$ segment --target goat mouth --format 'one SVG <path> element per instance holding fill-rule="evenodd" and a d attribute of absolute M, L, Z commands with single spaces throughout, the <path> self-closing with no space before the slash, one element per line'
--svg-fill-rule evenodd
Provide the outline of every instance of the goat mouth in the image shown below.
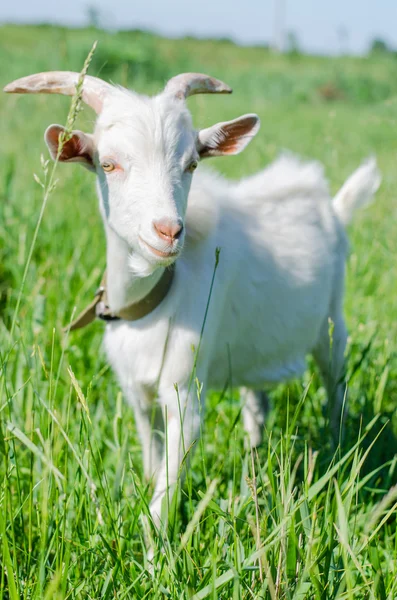
<path fill-rule="evenodd" d="M 179 251 L 163 251 L 159 250 L 147 242 L 140 236 L 139 235 L 139 239 L 145 246 L 147 248 L 154 254 L 159 257 L 164 258 L 174 258 L 178 256 L 179 255 Z"/>

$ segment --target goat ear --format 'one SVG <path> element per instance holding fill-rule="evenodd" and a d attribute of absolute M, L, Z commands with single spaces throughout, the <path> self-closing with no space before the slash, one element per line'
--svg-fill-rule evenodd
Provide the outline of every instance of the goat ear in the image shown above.
<path fill-rule="evenodd" d="M 254 114 L 247 114 L 231 121 L 219 123 L 209 128 L 201 130 L 198 134 L 198 151 L 201 158 L 214 156 L 233 155 L 240 153 L 249 143 L 259 130 L 260 126 L 260 121 L 258 116 Z"/>
<path fill-rule="evenodd" d="M 73 130 L 70 138 L 63 142 L 61 151 L 59 158 L 59 162 L 78 162 L 90 170 L 95 171 L 95 167 L 93 162 L 94 148 L 93 136 L 78 130 Z M 59 125 L 50 125 L 45 132 L 44 138 L 53 160 L 57 158 L 60 145 L 62 141 L 61 136 L 65 131 L 65 128 Z"/>

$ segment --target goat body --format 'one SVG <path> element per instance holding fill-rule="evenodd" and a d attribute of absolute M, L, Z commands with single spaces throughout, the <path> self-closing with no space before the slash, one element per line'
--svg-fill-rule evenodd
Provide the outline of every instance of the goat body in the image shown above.
<path fill-rule="evenodd" d="M 134 381 L 153 389 L 189 381 L 198 346 L 215 266 L 216 247 L 221 250 L 199 353 L 200 374 L 210 387 L 222 388 L 228 380 L 235 385 L 262 387 L 301 374 L 305 367 L 305 355 L 315 347 L 322 324 L 330 316 L 332 302 L 338 305 L 342 299 L 332 292 L 343 277 L 346 248 L 345 234 L 332 208 L 321 170 L 316 164 L 302 165 L 293 158 L 283 158 L 261 173 L 238 183 L 228 182 L 209 172 L 197 172 L 190 192 L 186 223 L 186 240 L 183 253 L 177 262 L 173 286 L 168 296 L 156 310 L 137 324 L 126 321 L 111 323 L 106 328 L 105 343 L 109 359 L 123 382 L 132 377 Z M 190 222 L 194 232 L 190 236 Z"/>

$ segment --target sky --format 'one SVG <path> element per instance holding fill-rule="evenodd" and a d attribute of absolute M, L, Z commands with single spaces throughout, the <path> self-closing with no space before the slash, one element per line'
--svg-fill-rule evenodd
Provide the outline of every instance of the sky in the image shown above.
<path fill-rule="evenodd" d="M 93 5 L 98 11 L 101 24 L 108 29 L 146 29 L 168 36 L 194 35 L 198 37 L 228 37 L 242 44 L 265 43 L 280 43 L 290 31 L 294 32 L 302 49 L 308 52 L 330 54 L 337 54 L 342 51 L 356 54 L 365 53 L 374 37 L 383 39 L 392 47 L 397 49 L 397 0 L 154 0 L 135 1 L 129 0 L 16 0 L 9 2 L 0 0 L 0 22 L 39 23 L 47 22 L 73 26 L 82 26 L 88 23 L 88 7 Z"/>

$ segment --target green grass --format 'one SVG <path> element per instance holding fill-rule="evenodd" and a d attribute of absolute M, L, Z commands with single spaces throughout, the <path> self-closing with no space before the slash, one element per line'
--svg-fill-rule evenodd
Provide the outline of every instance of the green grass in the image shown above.
<path fill-rule="evenodd" d="M 100 40 L 90 71 L 150 94 L 160 89 L 167 77 L 183 70 L 204 71 L 223 79 L 236 89 L 232 97 L 196 97 L 189 101 L 197 126 L 204 126 L 248 112 L 258 112 L 263 129 L 241 157 L 213 160 L 213 166 L 232 178 L 252 173 L 272 160 L 284 147 L 323 162 L 333 193 L 368 154 L 376 152 L 384 181 L 373 206 L 358 214 L 349 232 L 352 248 L 348 262 L 346 312 L 351 338 L 349 345 L 349 412 L 346 445 L 334 455 L 329 444 L 323 415 L 324 391 L 312 363 L 304 380 L 277 387 L 263 445 L 254 456 L 246 451 L 236 390 L 209 394 L 203 432 L 185 482 L 171 507 L 169 528 L 153 537 L 157 548 L 153 570 L 149 569 L 141 519 L 146 512 L 151 488 L 143 480 L 140 450 L 133 417 L 101 352 L 102 323 L 64 338 L 60 328 L 68 321 L 75 305 L 80 309 L 91 297 L 104 266 L 105 245 L 92 176 L 76 166 L 56 168 L 57 187 L 48 198 L 23 289 L 23 276 L 43 201 L 43 191 L 32 175 L 44 176 L 39 154 L 46 154 L 42 133 L 51 122 L 64 123 L 71 100 L 54 96 L 0 97 L 0 597 L 7 599 L 191 598 L 230 599 L 393 599 L 397 597 L 396 475 L 397 397 L 396 219 L 397 159 L 397 59 L 383 55 L 359 59 L 274 56 L 263 48 L 240 48 L 226 41 L 166 40 L 139 32 L 113 35 L 93 30 L 71 31 L 54 27 L 0 27 L 0 85 L 34 71 L 57 69 L 80 70 L 94 39 Z M 90 131 L 94 117 L 87 108 L 79 117 L 79 126 Z M 324 100 L 323 85 L 339 90 L 335 102 Z"/>

